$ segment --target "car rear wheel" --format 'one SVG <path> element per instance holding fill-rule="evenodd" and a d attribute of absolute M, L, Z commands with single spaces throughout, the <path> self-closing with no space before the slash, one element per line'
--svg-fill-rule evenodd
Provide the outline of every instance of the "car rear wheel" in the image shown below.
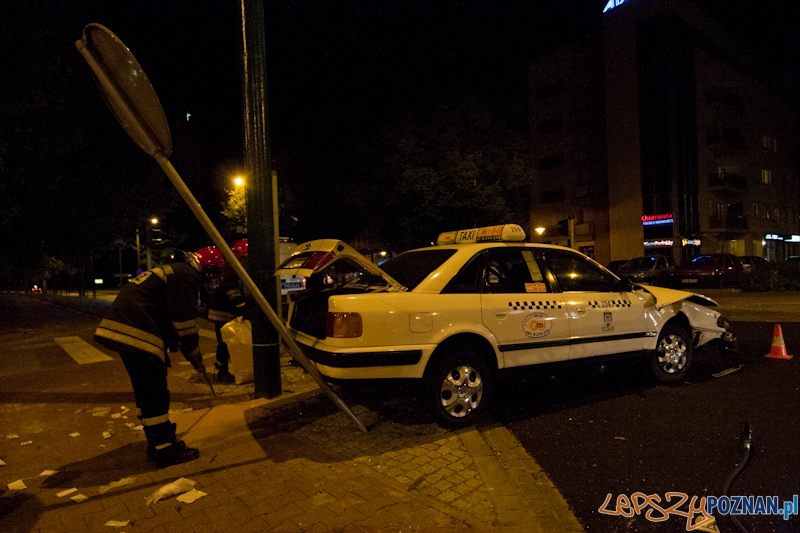
<path fill-rule="evenodd" d="M 484 359 L 480 357 L 476 348 L 469 345 L 459 345 L 448 350 L 447 354 L 430 373 L 425 383 L 423 402 L 441 427 L 453 429 L 465 427 L 472 424 L 483 415 L 490 400 L 493 387 L 491 370 Z"/>
<path fill-rule="evenodd" d="M 651 358 L 651 369 L 655 377 L 660 381 L 669 383 L 680 381 L 685 378 L 692 363 L 693 357 L 693 349 L 689 335 L 684 328 L 676 324 L 666 324 L 662 330 L 657 343 L 655 352 Z"/>

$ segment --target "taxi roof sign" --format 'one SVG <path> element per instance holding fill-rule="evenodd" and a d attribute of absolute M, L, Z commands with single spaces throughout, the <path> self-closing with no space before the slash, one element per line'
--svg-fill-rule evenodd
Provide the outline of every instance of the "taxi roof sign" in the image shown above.
<path fill-rule="evenodd" d="M 526 238 L 526 234 L 522 227 L 516 224 L 505 224 L 471 229 L 445 232 L 440 234 L 437 239 L 436 245 L 446 245 L 485 242 L 523 242 Z"/>

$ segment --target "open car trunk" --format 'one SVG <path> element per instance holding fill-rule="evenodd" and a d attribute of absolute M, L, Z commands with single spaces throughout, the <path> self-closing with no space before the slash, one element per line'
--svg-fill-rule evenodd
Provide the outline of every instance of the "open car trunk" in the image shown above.
<path fill-rule="evenodd" d="M 289 293 L 288 325 L 294 330 L 302 332 L 317 338 L 326 338 L 328 299 L 336 295 L 384 291 L 402 292 L 407 289 L 357 251 L 342 241 L 331 239 L 323 239 L 309 242 L 299 245 L 290 257 L 275 272 L 276 276 L 292 275 L 305 277 L 306 282 L 304 290 Z"/>

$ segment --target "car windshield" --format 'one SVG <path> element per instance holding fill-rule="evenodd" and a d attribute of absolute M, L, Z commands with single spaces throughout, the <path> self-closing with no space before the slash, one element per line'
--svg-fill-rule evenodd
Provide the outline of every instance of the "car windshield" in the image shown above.
<path fill-rule="evenodd" d="M 440 266 L 455 253 L 456 249 L 433 249 L 429 250 L 412 251 L 403 253 L 381 264 L 381 269 L 409 290 L 412 290 L 432 272 Z"/>
<path fill-rule="evenodd" d="M 722 264 L 722 256 L 713 256 L 708 255 L 704 256 L 700 256 L 692 260 L 692 264 L 697 266 L 708 265 L 717 265 Z"/>
<path fill-rule="evenodd" d="M 652 267 L 656 260 L 656 257 L 638 257 L 631 260 L 624 264 L 622 268 L 648 268 Z"/>

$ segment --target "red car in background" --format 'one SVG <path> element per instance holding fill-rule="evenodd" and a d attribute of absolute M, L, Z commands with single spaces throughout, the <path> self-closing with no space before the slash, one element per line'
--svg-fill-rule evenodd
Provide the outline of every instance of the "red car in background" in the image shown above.
<path fill-rule="evenodd" d="M 693 286 L 720 287 L 738 287 L 741 281 L 742 273 L 744 269 L 742 264 L 738 257 L 732 254 L 719 253 L 717 254 L 706 254 L 695 257 L 690 263 L 677 267 L 673 272 L 673 285 L 678 288 L 684 288 Z"/>

